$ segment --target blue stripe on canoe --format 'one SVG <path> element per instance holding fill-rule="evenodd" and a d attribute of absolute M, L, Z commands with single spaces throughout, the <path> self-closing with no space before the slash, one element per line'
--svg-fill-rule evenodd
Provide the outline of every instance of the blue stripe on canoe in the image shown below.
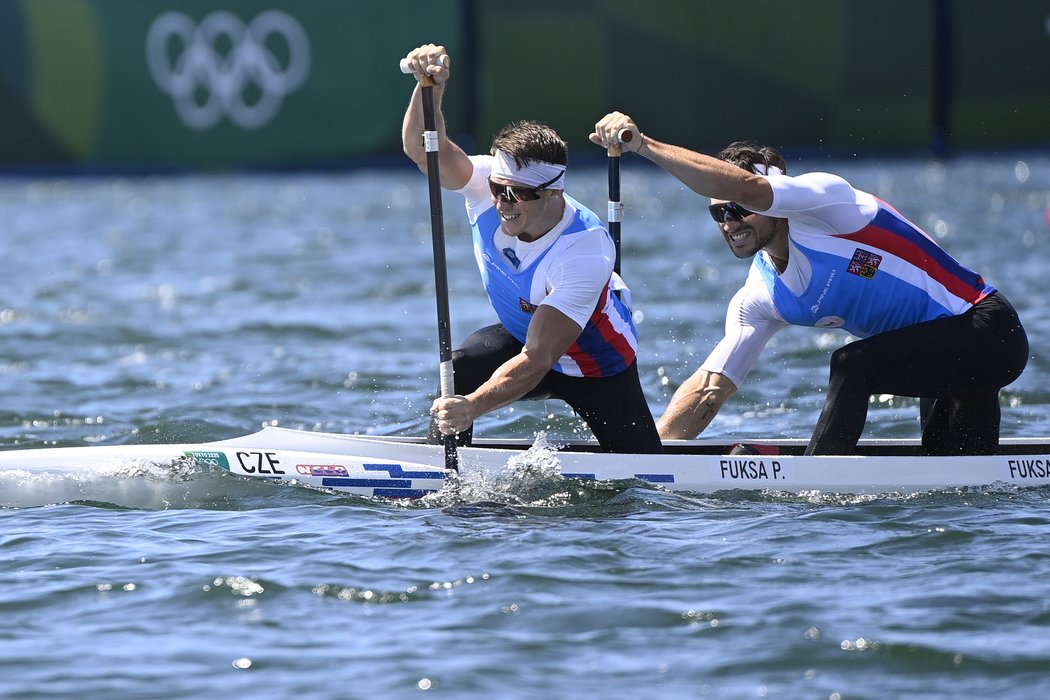
<path fill-rule="evenodd" d="M 381 488 L 376 488 L 372 494 L 377 497 L 396 498 L 394 499 L 407 498 L 411 499 L 420 498 L 437 491 L 433 489 L 411 489 Z"/>
<path fill-rule="evenodd" d="M 337 487 L 374 488 L 378 489 L 387 488 L 396 489 L 401 488 L 408 489 L 413 485 L 411 479 L 386 479 L 380 478 L 374 479 L 339 477 L 326 477 L 322 479 L 322 486 Z"/>
<path fill-rule="evenodd" d="M 673 474 L 634 474 L 635 478 L 648 481 L 652 483 L 674 483 L 675 479 Z M 575 479 L 596 480 L 595 473 L 564 473 L 563 477 L 567 479 Z"/>
<path fill-rule="evenodd" d="M 385 471 L 392 477 L 412 479 L 443 479 L 445 474 L 444 471 L 405 471 L 402 465 L 394 463 L 365 463 L 361 466 L 367 471 Z"/>

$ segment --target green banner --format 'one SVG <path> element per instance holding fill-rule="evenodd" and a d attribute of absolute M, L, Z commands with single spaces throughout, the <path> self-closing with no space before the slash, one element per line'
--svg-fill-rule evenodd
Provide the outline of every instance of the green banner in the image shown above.
<path fill-rule="evenodd" d="M 646 0 L 643 11 L 635 0 L 605 0 L 601 2 L 548 2 L 515 4 L 482 3 L 477 22 L 481 41 L 479 130 L 491 133 L 499 124 L 525 116 L 550 123 L 573 144 L 586 148 L 586 136 L 597 119 L 615 109 L 629 114 L 659 138 L 703 149 L 717 149 L 734 140 L 754 139 L 786 148 L 804 147 L 917 148 L 927 143 L 930 105 L 930 41 L 932 20 L 928 3 L 900 0 L 871 3 L 817 0 L 726 2 L 686 2 L 679 0 Z M 507 65 L 531 76 L 533 89 L 506 90 Z M 530 61 L 516 59 L 517 49 L 528 38 Z M 528 19 L 542 10 L 546 22 L 542 32 Z"/>
<path fill-rule="evenodd" d="M 516 119 L 547 121 L 567 139 L 574 154 L 588 151 L 587 135 L 597 119 L 615 108 L 629 113 L 654 137 L 710 151 L 738 139 L 758 139 L 784 149 L 833 152 L 946 151 L 952 147 L 1010 147 L 1050 143 L 1050 94 L 1042 77 L 1050 72 L 1050 12 L 1041 0 L 991 4 L 978 0 L 885 0 L 881 2 L 648 0 L 641 9 L 635 0 L 524 0 L 387 0 L 381 3 L 336 0 L 0 0 L 0 166 L 74 164 L 92 167 L 203 168 L 325 165 L 400 154 L 400 123 L 414 82 L 398 71 L 398 59 L 423 42 L 445 43 L 456 65 L 444 104 L 450 130 L 467 150 L 485 150 L 495 130 Z"/>
<path fill-rule="evenodd" d="M 274 7 L 274 3 L 248 0 L 159 2 L 128 2 L 124 0 L 0 0 L 0 18 L 6 18 L 0 37 L 22 37 L 21 48 L 4 51 L 13 56 L 0 84 L 5 92 L 15 93 L 23 109 L 1 108 L 6 120 L 33 123 L 36 131 L 20 126 L 23 142 L 35 142 L 45 158 L 58 152 L 64 159 L 110 164 L 218 166 L 320 163 L 400 150 L 400 123 L 413 80 L 399 73 L 398 61 L 409 50 L 426 41 L 441 41 L 454 48 L 463 41 L 459 2 L 397 0 L 375 3 L 316 0 Z M 20 155 L 5 148 L 0 158 Z"/>

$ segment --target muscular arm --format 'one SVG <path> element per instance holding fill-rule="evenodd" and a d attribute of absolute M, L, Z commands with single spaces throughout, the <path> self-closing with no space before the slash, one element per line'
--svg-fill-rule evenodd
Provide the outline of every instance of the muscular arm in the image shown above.
<path fill-rule="evenodd" d="M 720 409 L 737 392 L 737 387 L 725 376 L 716 372 L 699 369 L 679 387 L 657 424 L 661 439 L 692 439 L 706 429 Z"/>
<path fill-rule="evenodd" d="M 478 416 L 514 402 L 536 386 L 582 332 L 582 328 L 562 312 L 548 305 L 539 305 L 530 324 L 524 347 L 520 353 L 500 366 L 487 381 L 471 394 L 439 399 L 434 402 L 431 411 L 437 415 L 441 432 L 446 434 L 465 431 Z"/>
<path fill-rule="evenodd" d="M 713 157 L 678 146 L 661 142 L 643 134 L 629 116 L 619 112 L 612 112 L 596 123 L 594 132 L 590 136 L 590 141 L 607 147 L 616 143 L 619 134 L 625 129 L 631 131 L 633 138 L 623 145 L 623 149 L 637 153 L 669 172 L 696 193 L 715 199 L 732 201 L 754 211 L 764 211 L 770 208 L 773 202 L 772 188 L 764 178 Z"/>
<path fill-rule="evenodd" d="M 733 201 L 746 208 L 757 211 L 764 211 L 770 208 L 773 202 L 773 192 L 766 179 L 718 159 L 677 146 L 664 143 L 643 135 L 640 140 L 641 144 L 637 153 L 663 168 L 696 193 L 715 199 Z"/>
<path fill-rule="evenodd" d="M 444 46 L 426 45 L 409 53 L 406 58 L 418 82 L 426 76 L 434 81 L 433 94 L 435 105 L 435 127 L 438 137 L 439 168 L 442 188 L 457 190 L 466 185 L 473 171 L 473 166 L 464 151 L 447 137 L 445 122 L 441 106 L 445 85 L 451 69 L 438 63 L 438 57 L 445 54 Z M 403 151 L 423 173 L 427 173 L 427 160 L 425 146 L 423 141 L 424 123 L 422 107 L 422 86 L 417 82 L 403 119 L 402 130 Z"/>

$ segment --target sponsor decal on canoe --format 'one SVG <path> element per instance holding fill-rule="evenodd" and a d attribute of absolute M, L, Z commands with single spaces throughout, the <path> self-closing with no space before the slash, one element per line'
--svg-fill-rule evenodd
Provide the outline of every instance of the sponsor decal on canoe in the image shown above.
<path fill-rule="evenodd" d="M 238 470 L 232 469 L 225 452 L 220 451 L 188 451 L 183 453 L 198 462 L 222 468 L 228 471 L 238 471 L 252 475 L 263 475 L 280 476 L 287 473 L 280 467 L 280 462 L 276 457 L 277 452 L 267 451 L 236 451 L 234 454 L 237 461 Z"/>
<path fill-rule="evenodd" d="M 230 465 L 224 453 L 220 451 L 188 451 L 183 454 L 199 463 L 221 468 L 230 472 Z"/>
<path fill-rule="evenodd" d="M 344 465 L 322 464 L 297 464 L 295 468 L 297 473 L 303 475 L 312 476 L 345 477 L 350 476 L 347 469 Z"/>

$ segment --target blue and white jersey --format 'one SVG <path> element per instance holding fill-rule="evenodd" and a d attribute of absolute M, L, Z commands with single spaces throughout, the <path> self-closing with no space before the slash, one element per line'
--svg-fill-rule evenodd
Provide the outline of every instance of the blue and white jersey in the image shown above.
<path fill-rule="evenodd" d="M 501 231 L 499 214 L 492 201 L 487 182 L 491 167 L 491 156 L 471 156 L 474 169 L 470 182 L 460 191 L 467 197 L 466 204 L 473 234 L 475 256 L 490 301 L 500 321 L 515 338 L 524 344 L 533 314 L 540 305 L 551 305 L 580 325 L 581 334 L 554 366 L 554 370 L 572 376 L 610 376 L 620 373 L 634 362 L 637 348 L 637 336 L 630 310 L 613 291 L 625 289 L 614 271 L 615 249 L 611 237 L 598 217 L 580 203 L 565 195 L 565 211 L 561 221 L 549 232 L 535 241 L 523 241 L 506 235 Z"/>
<path fill-rule="evenodd" d="M 788 324 L 841 329 L 861 338 L 939 318 L 961 314 L 995 291 L 981 276 L 960 264 L 918 227 L 873 195 L 856 190 L 840 177 L 826 173 L 811 173 L 795 177 L 776 175 L 767 177 L 775 193 L 772 208 L 759 214 L 788 219 L 789 254 L 787 268 L 779 274 L 765 250 L 755 256 L 745 284 L 731 300 L 726 316 L 726 335 L 703 364 L 701 368 L 726 375 L 739 388 L 771 336 Z"/>

